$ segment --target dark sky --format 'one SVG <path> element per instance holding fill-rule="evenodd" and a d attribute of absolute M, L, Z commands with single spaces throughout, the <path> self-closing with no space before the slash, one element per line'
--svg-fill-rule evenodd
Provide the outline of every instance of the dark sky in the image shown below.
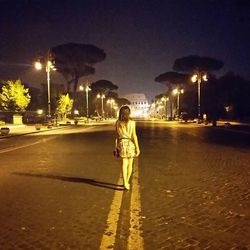
<path fill-rule="evenodd" d="M 41 73 L 36 72 L 26 64 L 31 64 L 37 55 L 56 45 L 70 42 L 89 43 L 97 46 L 105 51 L 107 55 L 106 60 L 96 65 L 96 74 L 87 78 L 91 81 L 102 79 L 110 80 L 119 86 L 119 93 L 144 92 L 150 99 L 163 91 L 165 87 L 158 83 L 154 82 L 154 78 L 161 73 L 172 70 L 174 59 L 192 54 L 217 58 L 224 61 L 225 65 L 222 74 L 230 70 L 250 79 L 250 1 L 246 0 L 151 0 L 138 1 L 118 0 L 28 0 L 0 0 L 0 79 L 20 77 L 24 81 L 39 85 L 45 76 L 45 72 Z M 57 81 L 64 81 L 56 72 L 51 78 Z"/>

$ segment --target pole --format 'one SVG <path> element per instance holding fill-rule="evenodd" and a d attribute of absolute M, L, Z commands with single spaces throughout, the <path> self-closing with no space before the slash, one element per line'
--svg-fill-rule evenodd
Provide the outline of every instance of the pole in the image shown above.
<path fill-rule="evenodd" d="M 50 61 L 48 61 L 46 67 L 47 75 L 47 79 L 48 95 L 48 116 L 50 119 L 51 115 L 51 102 L 50 98 L 51 100 L 50 95 Z"/>
<path fill-rule="evenodd" d="M 103 105 L 103 101 L 104 97 L 102 95 L 101 99 L 102 109 L 102 119 L 104 116 L 104 112 Z"/>
<path fill-rule="evenodd" d="M 179 119 L 179 115 L 180 111 L 179 113 L 180 105 L 180 93 L 178 89 L 177 98 L 177 116 Z"/>
<path fill-rule="evenodd" d="M 88 103 L 88 85 L 86 88 L 86 107 L 87 115 L 87 119 L 89 116 Z"/>
<path fill-rule="evenodd" d="M 200 103 L 201 89 L 201 75 L 199 75 L 198 78 L 198 120 L 202 117 L 200 116 L 201 114 L 201 107 Z"/>
<path fill-rule="evenodd" d="M 166 101 L 165 110 L 167 121 L 168 119 L 168 101 Z"/>

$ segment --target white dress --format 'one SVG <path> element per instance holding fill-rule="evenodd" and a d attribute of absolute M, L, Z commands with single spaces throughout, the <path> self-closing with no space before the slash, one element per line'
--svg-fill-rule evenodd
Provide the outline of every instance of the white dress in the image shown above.
<path fill-rule="evenodd" d="M 135 121 L 130 120 L 126 123 L 127 122 L 122 122 L 118 120 L 116 123 L 116 129 L 117 135 L 116 146 L 119 151 L 119 156 L 122 158 L 131 158 L 135 157 L 135 145 L 132 139 L 132 133 L 135 126 Z"/>

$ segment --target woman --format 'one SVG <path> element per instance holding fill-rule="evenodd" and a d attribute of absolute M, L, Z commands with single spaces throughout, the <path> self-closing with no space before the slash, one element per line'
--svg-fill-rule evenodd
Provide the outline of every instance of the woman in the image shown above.
<path fill-rule="evenodd" d="M 138 141 L 136 133 L 136 126 L 135 121 L 131 120 L 130 115 L 130 108 L 127 106 L 122 106 L 119 111 L 119 117 L 116 123 L 116 147 L 119 151 L 119 155 L 122 159 L 122 171 L 124 184 L 124 188 L 128 190 L 130 189 L 130 185 L 129 182 L 132 172 L 133 161 L 134 157 L 135 157 L 139 156 L 140 152 Z"/>

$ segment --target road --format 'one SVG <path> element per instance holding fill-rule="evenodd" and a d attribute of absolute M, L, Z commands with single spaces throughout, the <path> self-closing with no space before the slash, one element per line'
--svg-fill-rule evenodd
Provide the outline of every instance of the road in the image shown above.
<path fill-rule="evenodd" d="M 135 160 L 131 191 L 123 191 L 120 173 L 120 160 L 112 156 L 114 144 L 114 124 L 98 126 L 81 127 L 81 126 L 0 140 L 0 222 L 0 249 L 9 250 L 56 249 L 144 249 L 148 250 L 161 249 L 250 249 L 249 199 L 250 135 L 237 133 L 227 130 L 188 124 L 181 125 L 174 123 L 138 122 L 137 128 L 141 152 L 140 157 Z"/>

